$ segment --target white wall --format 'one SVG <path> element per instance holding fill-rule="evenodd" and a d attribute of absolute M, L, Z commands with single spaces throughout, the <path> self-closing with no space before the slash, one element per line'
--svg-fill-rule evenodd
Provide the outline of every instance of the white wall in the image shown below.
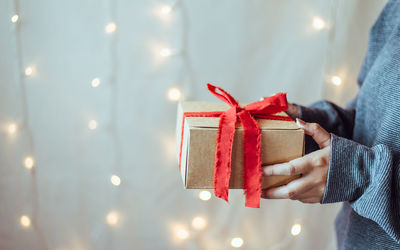
<path fill-rule="evenodd" d="M 0 157 L 0 249 L 230 249 L 231 237 L 243 237 L 245 249 L 335 249 L 333 222 L 338 205 L 305 205 L 292 201 L 263 201 L 261 209 L 245 208 L 241 192 L 231 192 L 229 205 L 215 198 L 207 202 L 197 199 L 198 191 L 183 189 L 177 168 L 174 139 L 176 103 L 168 100 L 166 93 L 172 86 L 181 89 L 186 100 L 216 101 L 205 89 L 206 82 L 213 82 L 223 87 L 242 102 L 250 102 L 279 91 L 287 91 L 290 101 L 307 105 L 324 97 L 343 105 L 354 96 L 357 90 L 355 80 L 366 50 L 368 30 L 384 4 L 384 0 L 239 1 L 212 0 L 194 1 L 183 0 L 168 16 L 161 16 L 159 9 L 171 1 L 129 1 L 125 0 L 103 1 L 85 0 L 55 1 L 1 0 L 0 6 Z M 206 229 L 198 232 L 191 227 L 192 217 L 202 215 L 208 222 Z M 108 226 L 104 219 L 111 210 L 118 213 L 119 221 L 115 227 Z M 315 15 L 326 21 L 328 27 L 317 31 L 311 26 Z M 289 235 L 292 223 L 302 223 L 302 232 L 297 238 Z M 191 236 L 183 241 L 176 238 L 176 230 L 181 227 L 186 228 Z M 23 161 L 29 154 L 35 159 L 34 170 L 25 169 Z M 118 25 L 114 34 L 104 33 L 104 26 L 112 20 Z M 120 175 L 123 183 L 117 188 L 108 180 L 112 174 Z M 165 58 L 160 57 L 159 50 L 168 46 L 176 55 Z M 27 229 L 20 225 L 20 216 L 26 214 L 33 222 Z M 333 74 L 343 78 L 343 84 L 338 87 L 328 81 Z M 10 123 L 16 123 L 19 127 L 13 136 L 6 132 Z M 98 122 L 97 130 L 88 130 L 88 123 L 92 118 Z M 102 79 L 97 89 L 90 86 L 94 77 Z M 16 10 L 21 18 L 14 24 L 9 21 Z M 34 70 L 31 76 L 24 76 L 23 72 L 30 65 Z"/>

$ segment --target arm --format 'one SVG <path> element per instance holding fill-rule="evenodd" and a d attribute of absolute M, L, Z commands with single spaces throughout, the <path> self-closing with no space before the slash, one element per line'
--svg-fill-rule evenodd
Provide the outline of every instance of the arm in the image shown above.
<path fill-rule="evenodd" d="M 276 199 L 288 198 L 308 203 L 329 203 L 345 201 L 349 201 L 354 210 L 360 215 L 372 220 L 381 226 L 383 230 L 400 244 L 400 154 L 394 152 L 388 147 L 380 143 L 370 148 L 353 141 L 329 133 L 317 124 L 307 123 L 298 121 L 300 126 L 316 141 L 321 149 L 286 163 L 268 166 L 264 167 L 264 175 L 270 176 L 275 175 L 301 175 L 301 177 L 281 187 L 267 189 L 263 191 L 262 197 Z"/>
<path fill-rule="evenodd" d="M 310 107 L 306 107 L 299 105 L 297 105 L 299 109 L 299 117 L 306 122 L 310 122 L 317 123 L 330 133 L 333 133 L 346 138 L 351 138 L 352 136 L 354 124 L 355 112 L 354 108 L 348 108 L 344 109 L 330 102 L 326 101 L 321 101 L 314 104 Z"/>
<path fill-rule="evenodd" d="M 289 108 L 286 112 L 294 119 L 299 118 L 307 122 L 317 123 L 321 126 L 326 130 L 330 132 L 346 138 L 352 138 L 354 124 L 355 112 L 355 106 L 357 99 L 356 97 L 345 109 L 338 106 L 330 102 L 326 101 L 320 101 L 316 103 L 309 107 L 307 107 L 295 104 L 289 104 Z M 310 136 L 306 136 L 306 153 L 312 152 L 318 149 L 318 146 Z"/>
<path fill-rule="evenodd" d="M 334 135 L 332 135 L 331 140 L 330 164 L 325 193 L 322 199 L 321 203 L 328 203 L 344 201 L 349 201 L 355 212 L 362 216 L 372 220 L 378 224 L 395 240 L 400 244 L 400 155 L 394 152 L 387 146 L 379 144 L 369 148 L 350 140 Z"/>

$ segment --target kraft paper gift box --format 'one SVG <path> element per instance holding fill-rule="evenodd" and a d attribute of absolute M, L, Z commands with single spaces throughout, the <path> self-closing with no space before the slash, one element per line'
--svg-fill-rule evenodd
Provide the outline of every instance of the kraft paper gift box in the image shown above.
<path fill-rule="evenodd" d="M 225 111 L 231 107 L 224 103 L 194 102 L 180 102 L 178 106 L 177 131 L 177 135 L 178 159 L 180 163 L 180 171 L 185 188 L 192 189 L 213 189 L 213 183 L 215 160 L 216 143 L 219 121 L 220 117 L 185 117 L 184 125 L 182 134 L 183 114 L 187 112 L 198 112 Z M 294 121 L 289 121 L 262 119 L 256 119 L 261 130 L 261 159 L 262 165 L 267 165 L 286 162 L 296 158 L 301 157 L 304 153 L 304 130 L 298 127 Z M 243 189 L 243 158 L 244 154 L 243 145 L 243 126 L 237 122 L 232 149 L 231 174 L 229 184 L 229 189 Z M 262 189 L 284 185 L 297 177 L 277 176 L 270 176 L 268 177 L 263 177 L 261 185 Z M 283 112 L 275 114 L 281 116 L 288 116 Z"/>

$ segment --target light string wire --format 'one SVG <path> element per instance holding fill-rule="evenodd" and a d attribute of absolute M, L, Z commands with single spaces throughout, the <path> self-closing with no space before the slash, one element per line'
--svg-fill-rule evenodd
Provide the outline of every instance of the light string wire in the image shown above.
<path fill-rule="evenodd" d="M 118 67 L 119 63 L 117 50 L 118 46 L 118 23 L 116 19 L 116 11 L 117 5 L 115 0 L 107 0 L 103 2 L 105 7 L 108 11 L 106 15 L 107 22 L 105 28 L 106 36 L 108 36 L 108 49 L 107 54 L 109 66 L 109 70 L 106 76 L 106 82 L 109 89 L 110 111 L 108 125 L 105 127 L 110 136 L 113 158 L 111 165 L 111 175 L 107 175 L 107 181 L 109 185 L 113 184 L 112 191 L 111 204 L 106 212 L 105 217 L 106 222 L 112 227 L 119 223 L 120 211 L 116 210 L 117 205 L 122 195 L 120 184 L 116 185 L 111 181 L 111 176 L 115 175 L 122 179 L 121 177 L 122 171 L 121 158 L 122 160 L 122 148 L 119 134 L 117 130 L 118 112 L 117 98 L 118 94 Z M 97 242 L 101 235 L 105 233 L 106 228 L 104 222 L 94 227 L 91 234 L 93 242 Z M 112 231 L 108 231 L 106 237 L 107 243 L 106 249 L 113 249 L 113 240 Z M 111 31 L 107 28 L 110 24 L 114 24 L 115 26 Z M 109 217 L 110 213 L 112 218 Z"/>
<path fill-rule="evenodd" d="M 325 52 L 325 56 L 323 64 L 323 71 L 322 76 L 323 82 L 324 82 L 322 91 L 325 99 L 326 98 L 328 97 L 329 89 L 332 87 L 331 84 L 327 84 L 329 80 L 327 78 L 332 75 L 331 74 L 330 69 L 332 65 L 332 60 L 334 51 L 333 47 L 334 41 L 336 37 L 337 13 L 338 9 L 339 1 L 340 0 L 331 0 L 330 5 L 330 13 L 329 20 L 330 20 L 328 28 L 329 29 L 327 37 Z"/>
<path fill-rule="evenodd" d="M 32 158 L 35 154 L 34 139 L 33 134 L 30 127 L 29 116 L 29 107 L 27 103 L 27 91 L 25 85 L 25 77 L 23 76 L 24 68 L 22 47 L 21 30 L 21 18 L 19 17 L 17 21 L 13 24 L 15 28 L 14 32 L 15 36 L 17 59 L 18 70 L 17 79 L 21 92 L 21 102 L 23 119 L 21 128 L 21 131 L 25 131 L 29 154 Z M 38 192 L 37 181 L 37 172 L 35 164 L 29 171 L 31 175 L 32 204 L 31 224 L 39 239 L 39 243 L 42 249 L 46 250 L 48 247 L 45 237 L 40 228 L 38 220 L 39 210 Z M 14 14 L 20 15 L 20 5 L 18 0 L 13 0 L 13 8 Z"/>
<path fill-rule="evenodd" d="M 118 101 L 118 66 L 119 68 L 118 59 L 118 50 L 117 52 L 118 45 L 119 31 L 117 27 L 117 30 L 110 35 L 109 40 L 109 54 L 110 70 L 108 78 L 108 82 L 110 87 L 110 112 L 109 131 L 111 138 L 112 143 L 114 150 L 114 157 L 112 165 L 112 174 L 117 176 L 121 178 L 121 174 L 122 168 L 121 164 L 122 152 L 122 147 L 120 144 L 120 137 L 117 130 L 118 128 Z M 117 24 L 118 28 L 118 23 L 116 19 L 117 1 L 113 0 L 108 1 L 109 16 L 108 18 Z M 121 188 L 118 184 L 113 191 L 114 191 L 113 200 L 114 208 L 116 208 L 119 203 L 121 196 Z M 111 210 L 116 212 L 117 218 L 117 225 L 119 220 L 120 214 L 121 211 Z M 110 234 L 110 250 L 113 245 L 113 239 Z"/>
<path fill-rule="evenodd" d="M 110 101 L 110 110 L 108 126 L 108 131 L 111 139 L 111 143 L 113 150 L 112 155 L 113 153 L 112 170 L 112 175 L 115 175 L 121 178 L 121 171 L 122 147 L 120 144 L 120 137 L 117 130 L 118 128 L 118 79 L 118 54 L 117 47 L 118 49 L 119 28 L 116 16 L 117 6 L 117 2 L 114 0 L 108 0 L 106 4 L 108 11 L 107 15 L 108 20 L 116 25 L 114 31 L 108 34 L 109 38 L 108 43 L 109 47 L 108 52 L 109 70 L 107 78 L 107 82 L 110 89 L 109 95 Z M 120 217 L 120 212 L 117 208 L 121 196 L 121 192 L 120 182 L 117 186 L 112 182 L 113 187 L 111 201 L 112 207 L 109 208 L 106 219 L 110 227 L 114 227 L 119 223 Z M 114 243 L 115 243 L 112 231 L 109 231 L 107 239 L 108 249 L 114 249 Z M 114 221 L 110 221 L 109 216 L 113 216 Z M 109 181 L 112 181 L 110 175 L 108 175 Z"/>
<path fill-rule="evenodd" d="M 189 48 L 188 44 L 189 40 L 189 32 L 190 24 L 189 17 L 187 11 L 186 6 L 182 0 L 177 0 L 173 7 L 180 7 L 181 13 L 181 24 L 182 28 L 181 37 L 181 45 L 182 47 L 181 52 L 183 67 L 178 77 L 178 83 L 183 87 L 185 84 L 185 79 L 188 78 L 188 89 L 194 89 L 196 81 L 196 77 L 192 67 L 192 64 L 189 55 Z M 186 96 L 189 97 L 191 96 L 188 90 L 184 92 L 187 92 Z"/>

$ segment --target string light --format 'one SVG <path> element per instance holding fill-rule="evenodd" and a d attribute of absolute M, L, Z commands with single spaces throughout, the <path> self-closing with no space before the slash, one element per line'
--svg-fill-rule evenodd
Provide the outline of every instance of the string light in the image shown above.
<path fill-rule="evenodd" d="M 19 15 L 16 14 L 11 17 L 11 21 L 12 23 L 16 23 L 19 19 Z"/>
<path fill-rule="evenodd" d="M 168 90 L 168 99 L 172 101 L 176 101 L 180 100 L 182 95 L 180 90 L 177 88 L 172 88 Z"/>
<path fill-rule="evenodd" d="M 108 225 L 113 226 L 114 226 L 118 223 L 119 219 L 119 215 L 116 211 L 112 211 L 108 213 L 106 217 L 106 221 Z"/>
<path fill-rule="evenodd" d="M 26 76 L 31 76 L 33 73 L 33 67 L 29 66 L 25 69 L 25 71 L 24 72 Z"/>
<path fill-rule="evenodd" d="M 93 80 L 92 78 L 91 85 L 94 89 L 95 88 L 99 86 L 101 82 L 99 78 L 94 78 Z"/>
<path fill-rule="evenodd" d="M 294 236 L 296 236 L 300 234 L 301 233 L 301 229 L 302 229 L 300 224 L 294 224 L 291 228 L 291 234 Z"/>
<path fill-rule="evenodd" d="M 314 29 L 319 30 L 320 30 L 326 27 L 326 23 L 325 22 L 322 18 L 318 17 L 314 17 L 313 20 L 312 25 Z"/>
<path fill-rule="evenodd" d="M 200 216 L 193 218 L 192 223 L 192 227 L 197 230 L 203 230 L 207 225 L 207 221 L 202 217 L 198 217 Z"/>
<path fill-rule="evenodd" d="M 108 23 L 105 27 L 105 32 L 109 34 L 114 33 L 116 31 L 117 27 L 116 23 L 115 22 L 112 22 Z"/>
<path fill-rule="evenodd" d="M 338 76 L 333 76 L 331 79 L 332 84 L 337 85 L 335 86 L 340 86 L 342 83 L 342 79 Z"/>
<path fill-rule="evenodd" d="M 110 179 L 111 183 L 115 186 L 119 186 L 121 184 L 121 180 L 119 176 L 115 175 L 112 175 Z"/>
<path fill-rule="evenodd" d="M 171 13 L 172 9 L 172 7 L 170 6 L 163 6 L 160 11 L 162 11 L 160 12 L 164 15 L 167 15 Z"/>
<path fill-rule="evenodd" d="M 20 217 L 20 223 L 22 226 L 26 228 L 30 226 L 31 224 L 31 219 L 26 215 L 24 215 Z"/>
<path fill-rule="evenodd" d="M 18 14 L 14 14 L 11 18 L 11 22 L 14 23 L 15 31 L 14 33 L 15 37 L 16 59 L 18 67 L 18 74 L 17 79 L 21 93 L 20 103 L 23 116 L 25 141 L 27 143 L 29 152 L 33 155 L 35 151 L 34 146 L 35 142 L 29 124 L 29 106 L 27 103 L 27 98 L 28 94 L 25 83 L 25 78 L 35 74 L 36 70 L 32 65 L 28 65 L 24 62 L 23 45 L 24 44 L 21 38 L 22 34 L 27 31 L 21 29 L 22 26 L 17 24 L 20 22 Z M 30 204 L 32 212 L 32 221 L 37 222 L 36 218 L 39 213 L 39 206 L 38 197 L 40 197 L 37 184 L 38 182 L 35 171 L 30 171 L 32 185 L 28 188 L 31 192 Z M 46 238 L 40 230 L 38 226 L 34 226 L 33 229 L 38 237 L 38 241 L 41 249 L 49 249 L 46 240 Z M 31 218 L 26 215 L 20 216 L 20 224 L 25 228 L 30 227 L 32 223 Z M 26 157 L 23 163 L 27 169 L 31 169 L 34 167 L 35 163 L 32 157 Z M 13 13 L 19 13 L 19 1 L 13 0 Z M 29 66 L 25 69 L 23 65 Z"/>
<path fill-rule="evenodd" d="M 95 130 L 96 129 L 98 125 L 96 120 L 90 120 L 88 124 L 88 128 L 91 130 Z"/>
<path fill-rule="evenodd" d="M 30 156 L 29 156 L 24 159 L 24 164 L 27 169 L 31 169 L 33 168 L 35 163 L 33 158 Z"/>
<path fill-rule="evenodd" d="M 7 130 L 10 135 L 12 135 L 16 133 L 17 129 L 18 129 L 17 124 L 13 123 L 11 123 L 10 125 L 9 123 Z"/>
<path fill-rule="evenodd" d="M 204 201 L 206 201 L 210 200 L 211 196 L 211 193 L 209 191 L 205 190 L 201 191 L 199 193 L 199 198 Z"/>
<path fill-rule="evenodd" d="M 164 57 L 168 57 L 172 55 L 172 53 L 171 49 L 167 48 L 164 48 L 160 50 L 160 56 Z"/>
<path fill-rule="evenodd" d="M 189 233 L 186 229 L 180 228 L 182 229 L 178 229 L 176 233 L 177 238 L 181 239 L 182 240 L 187 239 L 189 237 Z"/>
<path fill-rule="evenodd" d="M 238 248 L 242 247 L 244 242 L 242 238 L 238 237 L 236 237 L 232 239 L 231 242 L 231 246 L 235 248 Z"/>

